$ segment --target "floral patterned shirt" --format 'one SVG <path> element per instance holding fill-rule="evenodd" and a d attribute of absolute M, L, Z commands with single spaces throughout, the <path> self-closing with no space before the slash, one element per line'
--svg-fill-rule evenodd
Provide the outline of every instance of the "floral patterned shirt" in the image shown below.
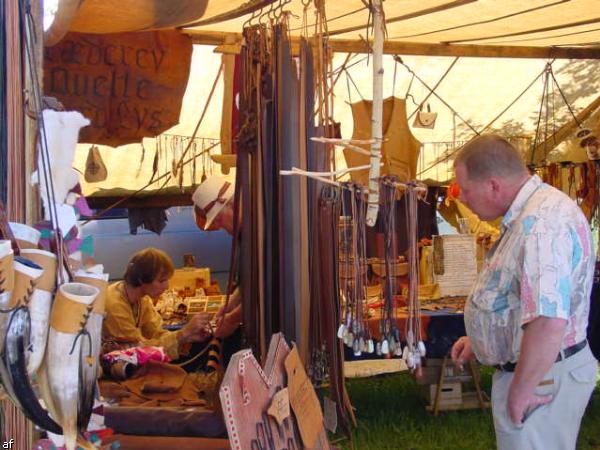
<path fill-rule="evenodd" d="M 465 309 L 465 325 L 474 352 L 481 363 L 491 365 L 518 361 L 524 325 L 540 316 L 567 320 L 567 326 L 561 348 L 566 348 L 585 339 L 595 261 L 589 224 L 579 207 L 564 193 L 542 182 L 538 176 L 533 176 L 523 185 L 503 219 L 500 236 L 491 250 L 468 299 Z"/>

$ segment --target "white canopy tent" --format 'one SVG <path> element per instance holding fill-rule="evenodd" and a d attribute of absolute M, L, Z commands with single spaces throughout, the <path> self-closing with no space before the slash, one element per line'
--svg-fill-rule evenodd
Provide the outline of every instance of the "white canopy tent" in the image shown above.
<path fill-rule="evenodd" d="M 534 0 L 524 3 L 517 0 L 447 0 L 384 1 L 387 31 L 385 53 L 402 55 L 403 60 L 428 86 L 435 86 L 456 56 L 462 56 L 435 91 L 454 112 L 434 95 L 428 101 L 438 117 L 434 130 L 412 129 L 415 136 L 425 144 L 421 167 L 426 167 L 454 142 L 470 138 L 474 134 L 458 117 L 464 118 L 473 128 L 480 130 L 516 99 L 515 104 L 492 125 L 491 129 L 501 129 L 507 134 L 520 134 L 534 138 L 542 91 L 541 78 L 522 95 L 523 90 L 543 71 L 546 63 L 556 57 L 553 67 L 557 81 L 575 112 L 587 106 L 600 93 L 600 63 L 594 59 L 600 57 L 600 2 L 593 0 Z M 57 36 L 66 31 L 107 32 L 148 29 L 177 26 L 193 37 L 195 43 L 216 46 L 219 52 L 238 51 L 243 24 L 263 22 L 287 10 L 293 36 L 300 36 L 305 15 L 302 0 L 286 2 L 254 1 L 204 2 L 179 0 L 167 2 L 140 0 L 130 2 L 126 12 L 119 2 L 109 0 L 61 1 L 58 5 L 57 18 L 47 34 Z M 367 37 L 368 10 L 361 0 L 341 2 L 324 1 L 331 48 L 335 50 L 334 67 L 340 67 L 348 55 L 340 52 L 364 53 L 368 50 Z M 190 135 L 197 122 L 220 63 L 220 55 L 211 46 L 195 46 L 190 77 L 179 124 L 168 133 Z M 141 145 L 132 145 L 116 148 L 100 147 L 109 171 L 107 181 L 83 187 L 86 193 L 117 186 L 134 190 L 150 178 L 154 139 L 145 139 L 146 156 L 138 178 L 134 176 L 140 161 Z M 348 102 L 371 97 L 372 70 L 362 54 L 352 56 L 346 67 L 360 94 L 352 85 L 348 91 L 345 74 L 340 77 L 334 91 L 336 100 L 334 118 L 342 124 L 342 137 L 352 136 L 352 119 Z M 391 56 L 384 59 L 384 96 L 405 97 L 411 76 L 404 66 L 396 65 Z M 219 138 L 222 89 L 219 84 L 199 133 L 203 137 Z M 555 114 L 542 125 L 555 129 L 572 118 L 556 91 L 555 96 Z M 440 164 L 420 177 L 444 180 L 448 178 L 447 164 Z M 415 79 L 410 92 L 418 104 L 430 91 Z M 83 168 L 88 146 L 78 150 L 78 167 Z M 312 33 L 313 4 L 307 9 L 308 33 Z M 406 106 L 409 116 L 415 107 L 409 99 Z M 121 11 L 122 19 L 114 21 L 114 10 Z M 584 157 L 581 152 L 568 158 L 577 159 Z M 341 150 L 337 162 L 344 164 Z"/>

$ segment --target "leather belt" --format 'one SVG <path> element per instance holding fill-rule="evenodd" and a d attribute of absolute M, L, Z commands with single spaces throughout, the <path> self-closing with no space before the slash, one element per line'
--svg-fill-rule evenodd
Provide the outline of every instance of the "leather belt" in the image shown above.
<path fill-rule="evenodd" d="M 561 350 L 556 359 L 555 362 L 559 362 L 570 357 L 574 355 L 584 348 L 587 344 L 587 340 L 583 340 L 583 341 Z M 514 372 L 517 364 L 516 362 L 510 362 L 503 364 L 493 366 L 498 370 L 506 372 Z"/>

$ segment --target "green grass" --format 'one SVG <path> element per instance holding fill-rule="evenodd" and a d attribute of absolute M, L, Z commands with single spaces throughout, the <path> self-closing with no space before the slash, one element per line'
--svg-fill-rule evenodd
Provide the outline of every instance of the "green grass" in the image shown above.
<path fill-rule="evenodd" d="M 358 426 L 354 431 L 354 450 L 385 450 L 389 449 L 420 450 L 490 450 L 496 449 L 491 410 L 474 410 L 450 412 L 442 412 L 436 417 L 425 410 L 426 402 L 419 388 L 408 373 L 367 379 L 357 379 L 348 381 L 347 385 L 352 403 L 355 408 Z M 600 383 L 588 407 L 579 435 L 578 450 L 600 450 Z M 492 370 L 483 368 L 482 373 L 482 384 L 486 392 L 490 391 Z M 345 449 L 352 449 L 349 440 L 341 441 L 338 445 Z"/>

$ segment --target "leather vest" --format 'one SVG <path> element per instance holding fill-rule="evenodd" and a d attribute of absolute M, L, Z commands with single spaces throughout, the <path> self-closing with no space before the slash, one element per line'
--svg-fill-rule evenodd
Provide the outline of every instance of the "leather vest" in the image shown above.
<path fill-rule="evenodd" d="M 411 133 L 406 116 L 405 100 L 395 97 L 389 97 L 383 100 L 383 127 L 382 162 L 381 175 L 397 175 L 401 181 L 407 181 L 415 178 L 417 165 L 421 144 Z M 362 140 L 371 138 L 372 100 L 362 100 L 351 105 L 354 124 L 354 129 L 352 139 Z M 348 167 L 366 165 L 370 164 L 370 157 L 346 148 L 343 153 Z M 350 173 L 352 180 L 365 186 L 368 185 L 368 169 Z M 368 150 L 369 145 L 359 145 Z"/>

